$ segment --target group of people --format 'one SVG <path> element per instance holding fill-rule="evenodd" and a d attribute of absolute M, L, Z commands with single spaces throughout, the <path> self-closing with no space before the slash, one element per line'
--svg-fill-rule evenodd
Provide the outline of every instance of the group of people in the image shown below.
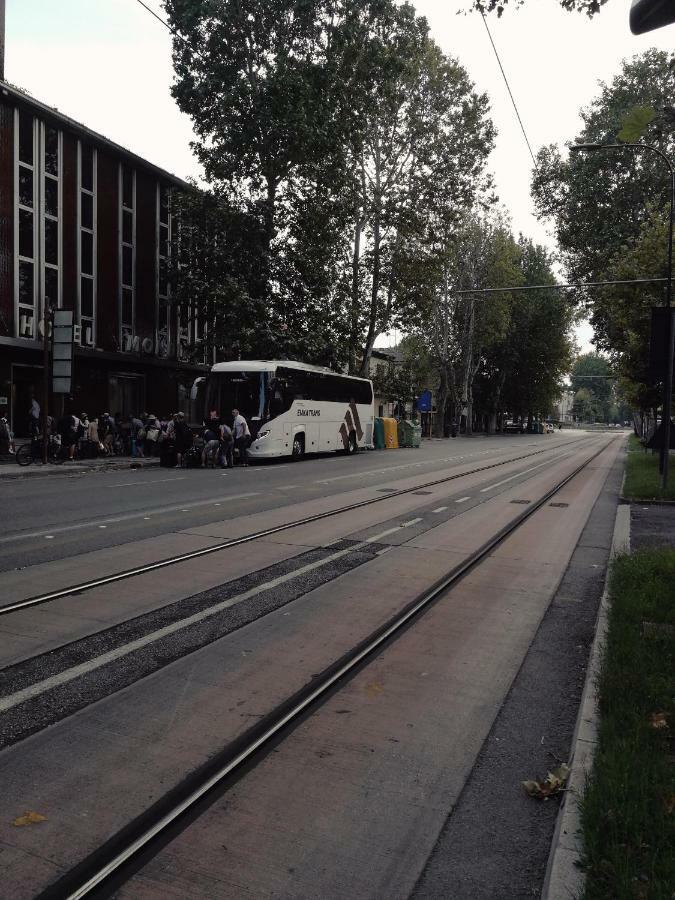
<path fill-rule="evenodd" d="M 59 446 L 61 456 L 67 460 L 105 456 L 128 454 L 140 458 L 159 454 L 162 466 L 182 468 L 185 454 L 190 453 L 190 465 L 232 468 L 235 463 L 235 451 L 240 464 L 244 466 L 248 465 L 247 452 L 251 437 L 248 423 L 238 409 L 233 409 L 231 419 L 225 420 L 214 408 L 204 422 L 200 438 L 195 441 L 195 435 L 186 421 L 184 413 L 178 412 L 163 420 L 149 412 L 124 417 L 119 413 L 112 415 L 107 412 L 92 418 L 84 411 L 78 415 L 71 412 L 65 413 L 57 419 L 47 415 L 46 427 L 50 441 Z M 5 411 L 0 409 L 0 452 L 14 452 L 14 440 Z M 43 421 L 38 404 L 34 400 L 28 415 L 31 440 L 42 440 Z"/>
<path fill-rule="evenodd" d="M 248 466 L 247 452 L 251 437 L 249 427 L 244 416 L 235 407 L 232 411 L 232 427 L 220 417 L 217 410 L 211 410 L 204 424 L 202 435 L 204 442 L 201 458 L 201 465 L 206 467 L 219 465 L 223 468 L 234 468 L 234 452 L 237 451 L 240 465 Z"/>

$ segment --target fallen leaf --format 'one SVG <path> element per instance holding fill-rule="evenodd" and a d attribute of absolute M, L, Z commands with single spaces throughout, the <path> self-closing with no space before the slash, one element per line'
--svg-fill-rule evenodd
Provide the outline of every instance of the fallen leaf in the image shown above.
<path fill-rule="evenodd" d="M 650 725 L 653 729 L 658 730 L 669 727 L 666 713 L 662 712 L 653 712 L 650 717 Z"/>
<path fill-rule="evenodd" d="M 29 811 L 14 820 L 12 824 L 17 827 L 38 824 L 46 820 L 46 817 L 39 813 L 33 811 Z"/>
<path fill-rule="evenodd" d="M 375 696 L 383 692 L 383 687 L 378 683 L 374 682 L 366 686 L 366 692 L 371 696 Z"/>
<path fill-rule="evenodd" d="M 551 796 L 563 791 L 571 769 L 565 764 L 563 764 L 553 771 L 548 773 L 545 781 L 529 780 L 523 781 L 522 784 L 528 795 L 536 799 L 547 799 Z"/>

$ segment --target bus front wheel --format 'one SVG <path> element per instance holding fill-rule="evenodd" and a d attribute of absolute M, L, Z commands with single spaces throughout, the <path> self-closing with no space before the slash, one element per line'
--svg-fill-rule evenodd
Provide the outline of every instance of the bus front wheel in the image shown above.
<path fill-rule="evenodd" d="M 293 460 L 300 460 L 304 455 L 305 446 L 304 441 L 304 434 L 299 434 L 294 436 L 293 441 L 292 452 L 292 456 Z"/>
<path fill-rule="evenodd" d="M 346 451 L 348 455 L 353 455 L 358 451 L 358 446 L 355 432 L 351 432 L 349 436 L 348 443 Z"/>

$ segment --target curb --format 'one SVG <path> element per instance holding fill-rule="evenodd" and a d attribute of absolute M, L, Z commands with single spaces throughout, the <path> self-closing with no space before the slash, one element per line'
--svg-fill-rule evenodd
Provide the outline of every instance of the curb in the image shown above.
<path fill-rule="evenodd" d="M 78 474 L 94 472 L 152 468 L 159 467 L 159 459 L 148 459 L 142 462 L 130 458 L 126 458 L 119 461 L 106 464 L 90 465 L 76 463 L 72 465 L 49 466 L 45 468 L 41 465 L 34 467 L 30 466 L 23 468 L 11 463 L 0 465 L 0 480 L 14 480 L 28 478 L 36 478 L 72 474 Z"/>
<path fill-rule="evenodd" d="M 609 607 L 609 564 L 597 618 L 595 635 L 592 645 L 572 743 L 571 766 L 567 789 L 557 818 L 541 896 L 542 900 L 569 900 L 582 896 L 585 884 L 585 876 L 578 864 L 583 854 L 580 802 L 587 779 L 591 772 L 597 739 L 599 712 L 597 685 L 606 633 Z M 610 553 L 610 563 L 618 554 L 630 551 L 630 505 L 619 505 L 617 509 Z"/>

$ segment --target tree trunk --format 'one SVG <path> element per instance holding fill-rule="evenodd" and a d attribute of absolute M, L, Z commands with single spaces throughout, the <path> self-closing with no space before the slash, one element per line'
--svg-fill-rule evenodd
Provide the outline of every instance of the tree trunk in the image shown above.
<path fill-rule="evenodd" d="M 436 406 L 437 410 L 435 424 L 435 437 L 442 437 L 444 433 L 445 418 L 449 389 L 447 371 L 443 366 L 440 371 L 440 382 L 437 397 Z"/>
<path fill-rule="evenodd" d="M 371 294 L 368 328 L 361 363 L 360 373 L 361 377 L 368 377 L 369 362 L 377 335 L 377 325 L 380 279 L 381 247 L 381 161 L 379 136 L 376 136 L 374 160 L 375 166 L 375 189 L 373 207 L 373 260 Z"/>
<path fill-rule="evenodd" d="M 355 374 L 357 369 L 356 354 L 358 335 L 359 289 L 359 276 L 360 246 L 362 226 L 362 218 L 358 215 L 355 225 L 354 247 L 352 257 L 352 271 L 350 323 L 349 348 L 349 356 L 348 358 L 350 374 Z"/>

